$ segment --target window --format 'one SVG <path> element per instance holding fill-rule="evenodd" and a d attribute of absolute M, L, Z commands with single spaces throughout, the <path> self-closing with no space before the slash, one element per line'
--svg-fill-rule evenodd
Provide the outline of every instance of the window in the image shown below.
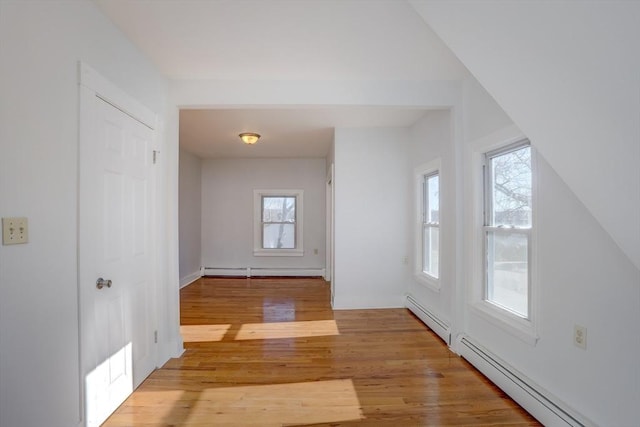
<path fill-rule="evenodd" d="M 296 214 L 296 196 L 262 196 L 262 249 L 294 249 L 296 246 L 295 232 Z"/>
<path fill-rule="evenodd" d="M 302 212 L 303 194 L 302 190 L 254 190 L 254 256 L 303 256 L 302 239 Z"/>
<path fill-rule="evenodd" d="M 440 261 L 440 179 L 439 169 L 440 161 L 435 161 L 416 169 L 416 204 L 417 208 L 416 215 L 417 220 L 416 237 L 416 250 L 415 273 L 417 280 L 435 289 L 439 289 Z"/>
<path fill-rule="evenodd" d="M 485 154 L 484 173 L 484 194 L 485 198 L 484 215 L 484 241 L 485 275 L 484 300 L 524 319 L 529 319 L 531 311 L 531 276 L 530 271 L 531 261 L 531 234 L 533 226 L 532 185 L 533 178 L 532 151 L 529 142 L 525 140 Z"/>
<path fill-rule="evenodd" d="M 439 178 L 438 171 L 423 177 L 423 200 L 422 223 L 422 272 L 437 279 L 439 275 Z"/>

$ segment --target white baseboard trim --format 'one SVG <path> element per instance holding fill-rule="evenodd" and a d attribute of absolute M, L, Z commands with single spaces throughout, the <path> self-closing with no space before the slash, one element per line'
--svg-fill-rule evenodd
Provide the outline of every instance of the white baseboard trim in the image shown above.
<path fill-rule="evenodd" d="M 468 361 L 545 426 L 595 427 L 594 423 L 572 409 L 558 398 L 547 391 L 523 374 L 478 343 L 467 335 L 461 334 L 458 338 L 458 349 L 461 356 Z"/>
<path fill-rule="evenodd" d="M 405 306 L 433 331 L 449 346 L 451 346 L 451 334 L 449 325 L 441 319 L 434 313 L 423 306 L 409 293 L 406 297 Z"/>
<path fill-rule="evenodd" d="M 200 269 L 197 271 L 192 273 L 182 278 L 180 278 L 180 289 L 192 283 L 202 277 L 202 273 Z"/>
<path fill-rule="evenodd" d="M 185 350 L 183 341 L 181 336 L 175 340 L 160 344 L 159 352 L 156 364 L 158 368 L 162 367 L 169 359 L 181 357 Z"/>
<path fill-rule="evenodd" d="M 240 276 L 248 278 L 258 276 L 286 276 L 309 277 L 324 277 L 325 273 L 325 268 L 253 268 L 249 267 L 245 268 L 219 268 L 205 267 L 203 270 L 203 275 L 216 276 Z"/>

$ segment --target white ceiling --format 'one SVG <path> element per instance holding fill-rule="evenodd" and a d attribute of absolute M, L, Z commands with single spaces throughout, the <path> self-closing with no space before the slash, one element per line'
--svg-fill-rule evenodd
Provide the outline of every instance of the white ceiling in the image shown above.
<path fill-rule="evenodd" d="M 203 158 L 219 158 L 242 157 L 252 158 L 273 157 L 287 158 L 294 157 L 326 157 L 333 138 L 333 128 L 338 127 L 402 127 L 411 125 L 427 114 L 425 109 L 360 107 L 339 107 L 341 108 L 237 109 L 186 110 L 180 111 L 180 141 L 183 148 Z M 250 146 L 242 143 L 238 136 L 239 132 L 256 132 L 262 135 L 257 144 Z"/>
<path fill-rule="evenodd" d="M 466 70 L 405 0 L 95 0 L 99 7 L 156 66 L 169 80 L 206 79 L 243 81 L 394 81 L 457 80 L 466 76 Z M 181 146 L 203 157 L 322 157 L 326 155 L 335 127 L 408 126 L 424 115 L 426 110 L 398 108 L 355 108 L 265 109 L 186 110 L 181 113 L 180 134 Z M 242 131 L 260 132 L 264 137 L 253 147 L 238 146 L 237 134 Z"/>

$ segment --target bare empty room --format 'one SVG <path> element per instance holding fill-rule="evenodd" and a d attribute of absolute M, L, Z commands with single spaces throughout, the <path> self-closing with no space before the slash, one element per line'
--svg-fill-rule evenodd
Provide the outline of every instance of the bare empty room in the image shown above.
<path fill-rule="evenodd" d="M 0 254 L 0 427 L 96 426 L 137 400 L 135 389 L 166 403 L 157 424 L 211 425 L 216 403 L 224 414 L 238 414 L 237 401 L 252 400 L 250 420 L 266 425 L 337 424 L 391 425 L 401 418 L 415 425 L 508 424 L 635 426 L 640 395 L 640 187 L 640 3 L 633 1 L 240 0 L 236 1 L 0 0 L 0 214 L 4 231 Z M 172 393 L 155 380 L 173 373 L 186 378 Z M 454 387 L 457 383 L 488 404 L 483 409 Z M 290 418 L 276 414 L 290 403 L 302 409 Z M 220 417 L 218 425 L 238 423 Z"/>

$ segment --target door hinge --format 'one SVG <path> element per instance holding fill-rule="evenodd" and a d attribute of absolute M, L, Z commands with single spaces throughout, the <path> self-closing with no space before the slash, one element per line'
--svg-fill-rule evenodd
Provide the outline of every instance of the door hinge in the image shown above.
<path fill-rule="evenodd" d="M 153 151 L 153 164 L 156 164 L 157 163 L 157 159 L 159 152 L 160 151 L 154 150 Z"/>
<path fill-rule="evenodd" d="M 156 331 L 158 330 L 154 331 L 154 343 L 156 343 L 157 345 L 158 341 L 158 331 Z"/>

